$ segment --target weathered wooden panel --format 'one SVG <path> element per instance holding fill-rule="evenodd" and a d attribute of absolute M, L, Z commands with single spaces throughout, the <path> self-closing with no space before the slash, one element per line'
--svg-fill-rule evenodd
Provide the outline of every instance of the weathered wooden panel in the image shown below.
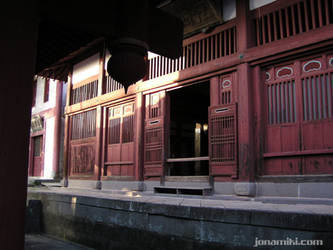
<path fill-rule="evenodd" d="M 323 155 L 319 156 L 305 157 L 304 160 L 305 164 L 304 169 L 304 174 L 332 174 L 333 172 L 333 155 L 324 156 Z"/>
<path fill-rule="evenodd" d="M 94 171 L 95 157 L 95 140 L 92 140 L 94 141 L 81 143 L 75 142 L 76 143 L 71 142 L 70 151 L 70 174 L 71 176 L 78 175 L 92 175 Z"/>
<path fill-rule="evenodd" d="M 121 145 L 117 144 L 113 144 L 115 145 L 108 145 L 107 158 L 107 162 L 120 162 L 121 160 L 121 155 L 120 157 L 121 149 Z"/>
<path fill-rule="evenodd" d="M 302 167 L 301 163 L 302 159 L 297 157 L 290 157 L 282 158 L 276 157 L 278 158 L 273 158 L 265 159 L 264 164 L 263 174 L 266 175 L 297 175 L 301 173 L 301 167 Z"/>

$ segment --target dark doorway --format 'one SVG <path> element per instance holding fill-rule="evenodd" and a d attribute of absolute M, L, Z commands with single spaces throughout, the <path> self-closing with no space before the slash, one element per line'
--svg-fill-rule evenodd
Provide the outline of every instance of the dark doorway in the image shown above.
<path fill-rule="evenodd" d="M 210 86 L 209 82 L 202 82 L 170 91 L 169 93 L 170 107 L 170 150 L 169 159 L 167 160 L 168 174 L 172 176 L 200 176 L 209 174 L 208 141 L 208 108 L 210 105 Z"/>
<path fill-rule="evenodd" d="M 42 162 L 43 136 L 37 136 L 33 137 L 33 165 L 32 176 L 42 176 L 43 174 Z"/>

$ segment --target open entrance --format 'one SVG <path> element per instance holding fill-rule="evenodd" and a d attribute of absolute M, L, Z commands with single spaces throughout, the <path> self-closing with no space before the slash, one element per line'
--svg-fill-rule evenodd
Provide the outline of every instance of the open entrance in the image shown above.
<path fill-rule="evenodd" d="M 208 108 L 210 105 L 210 82 L 203 82 L 169 91 L 170 119 L 170 146 L 169 157 L 167 160 L 167 165 L 168 169 L 167 174 L 170 176 L 207 176 L 209 173 L 208 140 Z"/>

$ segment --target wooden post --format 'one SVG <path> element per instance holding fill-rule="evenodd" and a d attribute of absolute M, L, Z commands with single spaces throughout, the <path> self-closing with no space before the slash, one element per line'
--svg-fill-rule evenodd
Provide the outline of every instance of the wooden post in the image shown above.
<path fill-rule="evenodd" d="M 101 106 L 99 104 L 96 109 L 96 136 L 95 155 L 94 175 L 94 179 L 100 181 L 101 179 L 101 174 L 102 164 L 104 164 L 104 162 L 102 162 L 102 147 L 103 123 L 102 119 L 103 117 L 103 110 Z M 100 189 L 100 186 L 97 186 L 98 189 Z"/>
<path fill-rule="evenodd" d="M 62 82 L 57 80 L 56 83 L 56 93 L 55 120 L 54 139 L 53 150 L 54 154 L 53 163 L 53 170 L 55 174 L 54 178 L 59 178 L 59 170 L 60 172 L 59 165 L 60 142 L 61 126 L 61 118 L 62 98 L 62 94 L 63 84 Z"/>
<path fill-rule="evenodd" d="M 249 0 L 237 0 L 236 3 L 236 13 L 238 21 L 237 24 L 237 33 L 238 51 L 241 53 L 246 50 L 246 49 L 251 47 L 254 46 L 255 40 L 254 41 L 255 35 L 253 25 L 249 17 Z"/>
<path fill-rule="evenodd" d="M 102 159 L 102 148 L 103 126 L 103 110 L 101 106 L 99 105 L 96 109 L 96 137 L 95 156 L 94 175 L 94 179 L 98 180 L 99 182 L 101 179 L 101 173 L 104 162 Z M 99 65 L 98 88 L 98 96 L 102 95 L 105 89 L 105 56 L 106 52 L 105 47 L 105 46 L 100 50 Z M 100 189 L 102 187 L 98 183 L 96 188 Z"/>
<path fill-rule="evenodd" d="M 63 177 L 64 183 L 62 184 L 66 187 L 68 186 L 69 168 L 69 158 L 68 160 L 69 154 L 69 150 L 70 144 L 69 146 L 70 136 L 70 123 L 69 125 L 70 119 L 69 117 L 66 113 L 65 117 L 64 134 L 64 144 L 63 171 Z M 70 71 L 68 75 L 67 87 L 66 100 L 66 106 L 67 108 L 70 104 L 70 99 L 72 87 L 72 71 Z"/>
<path fill-rule="evenodd" d="M 238 80 L 238 130 L 239 162 L 239 181 L 253 181 L 255 176 L 254 159 L 254 142 L 253 135 L 254 131 L 253 116 L 253 93 L 251 83 L 251 71 L 250 67 L 248 63 L 244 63 L 237 66 Z"/>
<path fill-rule="evenodd" d="M 215 76 L 210 79 L 210 106 L 217 106 L 219 104 L 218 102 L 219 92 L 218 94 L 219 87 L 218 89 L 219 77 L 217 76 Z"/>
<path fill-rule="evenodd" d="M 143 155 L 144 139 L 143 125 L 144 119 L 144 111 L 145 107 L 144 104 L 144 100 L 142 92 L 136 94 L 135 111 L 136 115 L 135 132 L 135 180 L 138 181 L 142 181 L 143 179 L 143 171 L 144 165 L 143 160 Z"/>
<path fill-rule="evenodd" d="M 26 205 L 29 144 L 31 117 L 32 89 L 37 41 L 38 26 L 37 19 L 33 19 L 36 8 L 33 6 L 36 1 L 29 1 L 20 3 L 20 8 L 17 7 L 17 2 L 11 2 L 1 7 L 3 11 L 0 18 L 1 37 L 0 42 L 1 58 L 0 56 L 1 73 L 0 96 L 0 136 L 1 140 L 0 147 L 0 215 L 0 235 L 1 249 L 10 249 L 15 250 L 24 249 L 25 220 L 26 216 L 25 209 Z"/>
<path fill-rule="evenodd" d="M 253 91 L 254 97 L 253 95 L 254 103 L 254 118 L 255 140 L 255 159 L 254 161 L 256 168 L 258 174 L 261 174 L 263 162 L 262 161 L 263 148 L 264 142 L 263 143 L 264 137 L 264 125 L 265 119 L 264 100 L 264 83 L 265 79 L 262 71 L 260 66 L 256 66 L 253 70 Z"/>
<path fill-rule="evenodd" d="M 100 49 L 99 58 L 99 68 L 98 85 L 98 96 L 104 95 L 102 94 L 105 93 L 105 60 L 106 52 L 105 41 L 103 47 L 103 48 Z"/>

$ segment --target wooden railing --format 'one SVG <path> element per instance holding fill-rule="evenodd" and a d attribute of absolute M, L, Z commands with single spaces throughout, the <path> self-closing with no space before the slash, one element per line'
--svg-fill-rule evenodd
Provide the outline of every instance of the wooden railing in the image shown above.
<path fill-rule="evenodd" d="M 280 1 L 278 1 L 277 9 L 275 8 L 275 4 L 269 5 L 266 7 L 260 8 L 255 10 L 255 17 L 253 21 L 254 22 L 256 37 L 256 45 L 262 45 L 286 38 L 328 25 L 333 23 L 333 4 L 331 0 L 291 0 L 285 2 L 286 4 L 282 7 Z"/>
<path fill-rule="evenodd" d="M 98 90 L 98 78 L 99 77 L 95 76 L 73 86 L 73 88 L 71 92 L 71 104 L 74 104 L 82 102 L 93 98 L 97 96 Z"/>
<path fill-rule="evenodd" d="M 218 31 L 213 34 L 201 39 L 186 43 L 183 47 L 183 55 L 177 59 L 172 60 L 163 56 L 159 56 L 149 59 L 149 69 L 148 80 L 156 78 L 161 76 L 188 68 L 211 61 L 215 59 L 233 54 L 237 52 L 237 43 L 236 26 L 232 26 L 224 29 L 225 30 Z"/>

